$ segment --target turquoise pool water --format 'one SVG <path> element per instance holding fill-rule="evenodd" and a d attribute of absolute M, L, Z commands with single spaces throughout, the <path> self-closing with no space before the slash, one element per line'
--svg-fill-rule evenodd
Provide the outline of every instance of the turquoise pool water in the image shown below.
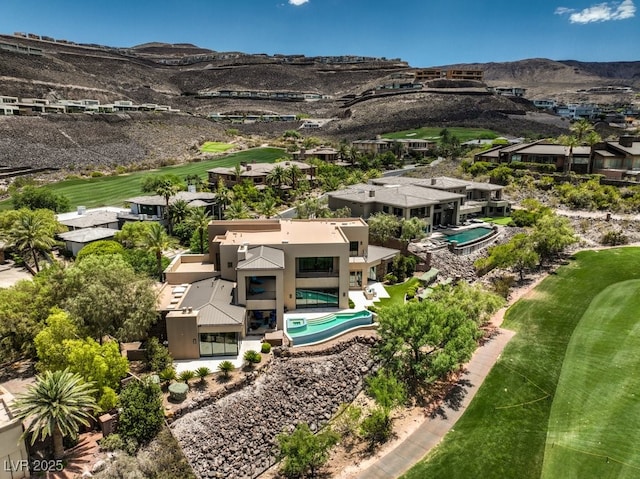
<path fill-rule="evenodd" d="M 478 228 L 469 229 L 455 234 L 449 235 L 445 235 L 447 241 L 450 242 L 456 241 L 460 245 L 464 244 L 477 239 L 481 238 L 490 234 L 493 230 L 492 228 L 484 227 L 476 227 Z"/>
<path fill-rule="evenodd" d="M 343 313 L 333 313 L 317 318 L 289 318 L 287 321 L 287 333 L 293 341 L 294 346 L 312 343 L 325 340 L 331 337 L 345 332 L 355 327 L 373 323 L 373 315 L 370 311 L 364 310 L 362 311 Z"/>

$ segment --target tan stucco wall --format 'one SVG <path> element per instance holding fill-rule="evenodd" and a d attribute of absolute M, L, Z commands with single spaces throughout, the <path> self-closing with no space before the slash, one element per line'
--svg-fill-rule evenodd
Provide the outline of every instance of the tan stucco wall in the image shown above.
<path fill-rule="evenodd" d="M 180 311 L 176 311 L 168 314 L 166 318 L 166 323 L 168 346 L 169 351 L 174 359 L 195 359 L 199 358 L 199 340 L 197 322 L 196 316 L 192 314 L 184 314 Z"/>
<path fill-rule="evenodd" d="M 28 456 L 24 440 L 20 439 L 23 432 L 22 421 L 15 419 L 0 427 L 0 479 L 7 479 L 26 478 L 30 477 L 28 467 L 23 467 L 19 461 L 27 460 Z M 5 408 L 4 403 L 0 403 L 0 408 Z M 2 389 L 0 389 L 0 401 L 2 397 Z M 10 465 L 13 465 L 13 472 L 11 469 Z"/>

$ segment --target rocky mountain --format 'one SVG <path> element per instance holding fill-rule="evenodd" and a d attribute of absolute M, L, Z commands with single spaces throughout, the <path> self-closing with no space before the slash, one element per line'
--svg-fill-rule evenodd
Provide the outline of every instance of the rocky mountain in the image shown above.
<path fill-rule="evenodd" d="M 0 165 L 32 165 L 77 168 L 86 163 L 98 168 L 134 163 L 154 164 L 171 159 L 183 159 L 196 154 L 195 145 L 206 140 L 223 140 L 230 125 L 211 121 L 206 117 L 212 113 L 235 114 L 285 114 L 316 118 L 334 118 L 325 127 L 311 130 L 307 134 L 331 140 L 369 138 L 385 132 L 422 126 L 466 125 L 492 128 L 504 134 L 521 135 L 556 135 L 566 127 L 552 117 L 535 115 L 531 103 L 525 100 L 497 96 L 486 91 L 486 86 L 517 86 L 527 88 L 531 98 L 550 97 L 559 99 L 586 98 L 595 100 L 596 96 L 578 91 L 600 86 L 617 85 L 640 88 L 640 62 L 586 63 L 537 59 L 516 62 L 463 65 L 484 70 L 485 83 L 442 82 L 425 90 L 375 90 L 380 86 L 401 83 L 404 74 L 413 70 L 400 59 L 352 57 L 307 57 L 300 55 L 251 55 L 238 52 L 218 52 L 187 44 L 149 43 L 128 48 L 114 48 L 98 45 L 78 45 L 66 40 L 28 38 L 12 35 L 0 35 L 0 95 L 24 98 L 71 99 L 94 99 L 106 104 L 119 100 L 167 105 L 182 113 L 125 113 L 98 115 L 70 114 L 45 115 L 38 117 L 0 117 Z M 234 125 L 243 134 L 270 137 L 300 126 L 299 122 L 272 122 Z M 289 101 L 285 98 L 272 98 L 278 91 L 312 95 L 316 101 Z M 612 103 L 634 101 L 634 95 L 599 95 Z M 361 101 L 351 100 L 368 91 L 376 91 Z M 232 95 L 210 96 L 224 90 L 236 92 Z M 237 92 L 260 92 L 252 95 Z"/>

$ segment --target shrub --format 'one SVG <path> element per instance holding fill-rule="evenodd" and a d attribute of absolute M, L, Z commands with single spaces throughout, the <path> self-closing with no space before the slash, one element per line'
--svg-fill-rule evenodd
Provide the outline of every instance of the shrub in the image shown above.
<path fill-rule="evenodd" d="M 612 230 L 605 233 L 602 237 L 600 241 L 603 245 L 608 245 L 613 246 L 620 245 L 628 243 L 628 237 L 620 230 L 616 231 Z"/>
<path fill-rule="evenodd" d="M 159 372 L 171 367 L 173 363 L 173 360 L 167 348 L 159 342 L 159 341 L 156 337 L 152 337 L 146 342 L 145 355 L 145 364 L 150 371 Z"/>
<path fill-rule="evenodd" d="M 398 279 L 396 276 L 391 273 L 389 273 L 384 276 L 384 280 L 389 283 L 392 284 L 393 284 L 397 283 Z"/>
<path fill-rule="evenodd" d="M 355 308 L 355 304 L 349 297 L 349 301 L 348 304 L 350 309 L 354 309 Z"/>
<path fill-rule="evenodd" d="M 126 439 L 116 433 L 113 433 L 106 437 L 101 440 L 99 444 L 101 450 L 109 452 L 116 451 L 123 451 L 130 455 L 134 455 L 137 449 L 138 445 L 135 439 L 129 438 Z"/>
<path fill-rule="evenodd" d="M 103 173 L 99 171 L 92 171 L 90 175 L 91 178 L 95 178 L 104 176 L 104 173 Z"/>
<path fill-rule="evenodd" d="M 162 382 L 167 383 L 177 378 L 177 375 L 175 370 L 173 366 L 171 366 L 164 369 L 159 372 L 159 378 Z"/>
<path fill-rule="evenodd" d="M 370 448 L 374 448 L 376 444 L 381 444 L 385 442 L 390 438 L 392 431 L 390 416 L 388 411 L 381 407 L 377 407 L 360 423 L 360 433 L 370 444 Z"/>
<path fill-rule="evenodd" d="M 492 283 L 493 289 L 495 293 L 501 296 L 506 299 L 508 298 L 511 288 L 515 282 L 515 277 L 511 275 L 505 275 L 494 278 Z"/>
<path fill-rule="evenodd" d="M 196 369 L 195 374 L 199 379 L 201 383 L 205 382 L 206 375 L 207 376 L 211 374 L 211 370 L 207 367 L 203 366 Z"/>
<path fill-rule="evenodd" d="M 251 366 L 260 362 L 262 358 L 260 354 L 257 351 L 253 350 L 249 350 L 245 352 L 243 359 Z"/>
<path fill-rule="evenodd" d="M 225 379 L 227 379 L 230 377 L 230 373 L 235 369 L 233 363 L 230 361 L 227 360 L 223 361 L 219 364 L 218 369 L 222 374 Z"/>
<path fill-rule="evenodd" d="M 189 380 L 193 379 L 196 375 L 193 371 L 189 370 L 183 370 L 178 376 L 179 381 L 184 382 L 188 385 L 189 385 Z"/>
<path fill-rule="evenodd" d="M 334 431 L 329 428 L 323 430 L 317 434 L 313 434 L 308 425 L 304 423 L 299 423 L 291 434 L 282 433 L 277 436 L 277 441 L 279 448 L 278 458 L 283 461 L 281 468 L 282 473 L 287 477 L 299 477 L 306 474 L 308 470 L 311 477 L 315 477 L 315 473 L 317 469 L 327 462 L 329 458 L 329 451 L 339 440 L 339 435 Z"/>
<path fill-rule="evenodd" d="M 271 344 L 267 342 L 263 342 L 261 346 L 261 352 L 265 354 L 269 354 L 271 351 Z"/>
<path fill-rule="evenodd" d="M 411 299 L 415 297 L 417 290 L 417 286 L 415 285 L 408 287 L 407 291 L 406 296 L 407 294 L 407 299 Z"/>
<path fill-rule="evenodd" d="M 164 422 L 164 416 L 161 399 L 161 392 L 159 386 L 149 381 L 140 381 L 134 380 L 127 384 L 120 395 L 121 411 L 119 417 L 118 428 L 120 435 L 126 440 L 131 438 L 139 444 L 149 441 L 157 434 Z"/>

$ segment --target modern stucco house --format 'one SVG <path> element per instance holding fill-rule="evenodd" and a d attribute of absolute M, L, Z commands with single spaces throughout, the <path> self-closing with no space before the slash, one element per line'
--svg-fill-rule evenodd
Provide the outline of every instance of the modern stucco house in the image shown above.
<path fill-rule="evenodd" d="M 166 282 L 160 308 L 165 321 L 169 351 L 175 359 L 190 359 L 209 356 L 237 354 L 239 343 L 248 334 L 268 330 L 284 330 L 284 312 L 312 308 L 347 309 L 349 305 L 348 291 L 365 289 L 369 280 L 382 280 L 398 250 L 368 245 L 368 225 L 360 218 L 341 218 L 326 220 L 249 220 L 213 221 L 209 227 L 209 255 L 178 256 L 165 271 Z"/>
<path fill-rule="evenodd" d="M 430 232 L 435 225 L 457 225 L 467 219 L 469 215 L 500 216 L 509 215 L 510 203 L 502 198 L 502 186 L 488 183 L 473 182 L 445 177 L 431 178 L 427 179 L 404 177 L 384 177 L 372 180 L 366 184 L 356 184 L 341 190 L 328 193 L 328 206 L 333 210 L 345 207 L 350 208 L 351 214 L 366 219 L 374 213 L 388 213 L 404 219 L 416 217 L 426 220 L 427 225 L 426 232 Z"/>

